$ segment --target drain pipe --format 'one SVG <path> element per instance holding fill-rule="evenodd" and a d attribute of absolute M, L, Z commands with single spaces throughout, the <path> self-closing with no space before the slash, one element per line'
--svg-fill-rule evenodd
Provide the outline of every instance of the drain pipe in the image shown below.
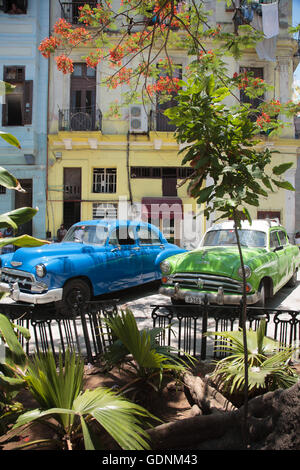
<path fill-rule="evenodd" d="M 129 197 L 131 206 L 133 205 L 132 190 L 131 185 L 130 170 L 130 166 L 129 162 L 130 158 L 130 134 L 128 130 L 127 135 L 127 142 L 126 161 L 127 171 L 128 185 Z"/>

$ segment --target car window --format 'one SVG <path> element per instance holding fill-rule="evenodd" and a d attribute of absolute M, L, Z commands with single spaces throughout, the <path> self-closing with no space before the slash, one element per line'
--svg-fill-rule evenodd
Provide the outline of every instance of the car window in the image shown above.
<path fill-rule="evenodd" d="M 213 230 L 207 233 L 204 239 L 203 246 L 212 246 L 233 245 L 237 244 L 235 232 L 233 229 L 228 229 L 226 230 Z M 245 230 L 243 229 L 238 231 L 241 245 L 255 247 L 262 247 L 266 246 L 266 233 L 256 230 Z"/>
<path fill-rule="evenodd" d="M 74 242 L 91 244 L 104 245 L 107 238 L 108 232 L 107 227 L 102 225 L 88 225 L 86 226 L 83 225 L 79 226 L 75 226 L 71 227 L 64 238 L 64 242 Z"/>
<path fill-rule="evenodd" d="M 284 231 L 280 230 L 278 233 L 280 242 L 280 245 L 286 245 L 287 243 L 287 239 L 286 235 Z"/>
<path fill-rule="evenodd" d="M 159 236 L 159 234 L 155 231 L 147 227 L 140 227 L 138 230 L 138 235 L 140 242 L 141 245 L 156 245 L 161 243 Z"/>
<path fill-rule="evenodd" d="M 277 231 L 272 231 L 270 234 L 270 248 L 275 248 L 279 246 L 280 246 L 279 240 L 277 235 Z"/>
<path fill-rule="evenodd" d="M 112 231 L 109 238 L 109 244 L 112 245 L 122 245 L 120 246 L 127 245 L 134 245 L 135 243 L 134 233 L 132 229 L 127 227 L 119 227 L 119 228 L 112 230 Z"/>

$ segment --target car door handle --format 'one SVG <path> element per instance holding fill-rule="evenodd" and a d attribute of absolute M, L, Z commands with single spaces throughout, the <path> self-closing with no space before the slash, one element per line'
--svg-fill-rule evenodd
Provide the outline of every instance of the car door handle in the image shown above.
<path fill-rule="evenodd" d="M 134 247 L 133 250 L 138 251 L 140 251 L 140 247 Z"/>

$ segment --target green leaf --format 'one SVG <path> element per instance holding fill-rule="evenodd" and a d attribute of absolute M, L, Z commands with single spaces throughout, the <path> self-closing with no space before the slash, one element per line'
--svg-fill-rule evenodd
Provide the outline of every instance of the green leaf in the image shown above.
<path fill-rule="evenodd" d="M 211 96 L 213 93 L 215 89 L 215 82 L 213 74 L 211 74 L 208 79 L 206 86 L 206 91 L 207 95 Z"/>
<path fill-rule="evenodd" d="M 0 313 L 0 333 L 4 340 L 7 346 L 12 353 L 14 362 L 20 367 L 24 367 L 27 361 L 27 359 L 23 349 L 20 343 L 17 338 L 16 334 L 12 325 L 8 318 L 4 315 Z"/>
<path fill-rule="evenodd" d="M 282 181 L 282 182 L 280 181 L 272 180 L 274 184 L 278 187 L 288 190 L 295 191 L 295 189 L 292 184 L 286 181 Z"/>
<path fill-rule="evenodd" d="M 16 147 L 20 149 L 21 149 L 21 146 L 17 138 L 12 135 L 12 134 L 2 131 L 0 131 L 0 137 L 4 140 L 11 145 Z"/>
<path fill-rule="evenodd" d="M 5 187 L 9 189 L 13 189 L 17 190 L 21 192 L 25 192 L 25 191 L 21 186 L 18 180 L 9 172 L 4 168 L 0 166 L 0 184 Z"/>
<path fill-rule="evenodd" d="M 26 222 L 31 220 L 38 211 L 38 209 L 36 209 L 28 207 L 23 207 L 18 209 L 17 209 L 7 213 L 3 214 L 0 215 L 0 228 L 10 226 L 14 228 L 15 230 L 20 225 L 26 223 Z"/>
<path fill-rule="evenodd" d="M 284 173 L 286 171 L 293 166 L 293 162 L 288 162 L 290 163 L 286 163 L 273 167 L 273 173 L 276 175 L 280 175 Z"/>
<path fill-rule="evenodd" d="M 207 202 L 208 199 L 214 189 L 214 185 L 209 186 L 199 191 L 197 201 L 198 203 L 202 203 Z"/>
<path fill-rule="evenodd" d="M 21 235 L 23 236 L 15 237 L 8 237 L 4 239 L 0 239 L 0 247 L 11 244 L 21 247 L 32 247 L 41 246 L 46 244 L 50 244 L 50 242 L 45 240 L 35 238 L 31 236 L 27 235 Z"/>

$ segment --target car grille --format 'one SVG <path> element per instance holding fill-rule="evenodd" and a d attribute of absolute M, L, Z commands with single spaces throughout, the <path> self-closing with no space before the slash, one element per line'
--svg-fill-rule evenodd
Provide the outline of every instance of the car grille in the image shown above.
<path fill-rule="evenodd" d="M 218 291 L 219 286 L 223 288 L 224 292 L 238 293 L 242 293 L 243 289 L 242 287 L 242 283 L 227 277 L 202 273 L 177 273 L 171 276 L 172 284 L 179 284 L 179 287 L 183 289 L 199 289 L 209 291 Z"/>
<path fill-rule="evenodd" d="M 5 283 L 12 284 L 16 282 L 18 283 L 19 288 L 23 290 L 24 291 L 31 291 L 33 286 L 36 285 L 36 281 L 35 276 L 27 272 L 6 268 L 2 268 L 0 280 Z"/>

